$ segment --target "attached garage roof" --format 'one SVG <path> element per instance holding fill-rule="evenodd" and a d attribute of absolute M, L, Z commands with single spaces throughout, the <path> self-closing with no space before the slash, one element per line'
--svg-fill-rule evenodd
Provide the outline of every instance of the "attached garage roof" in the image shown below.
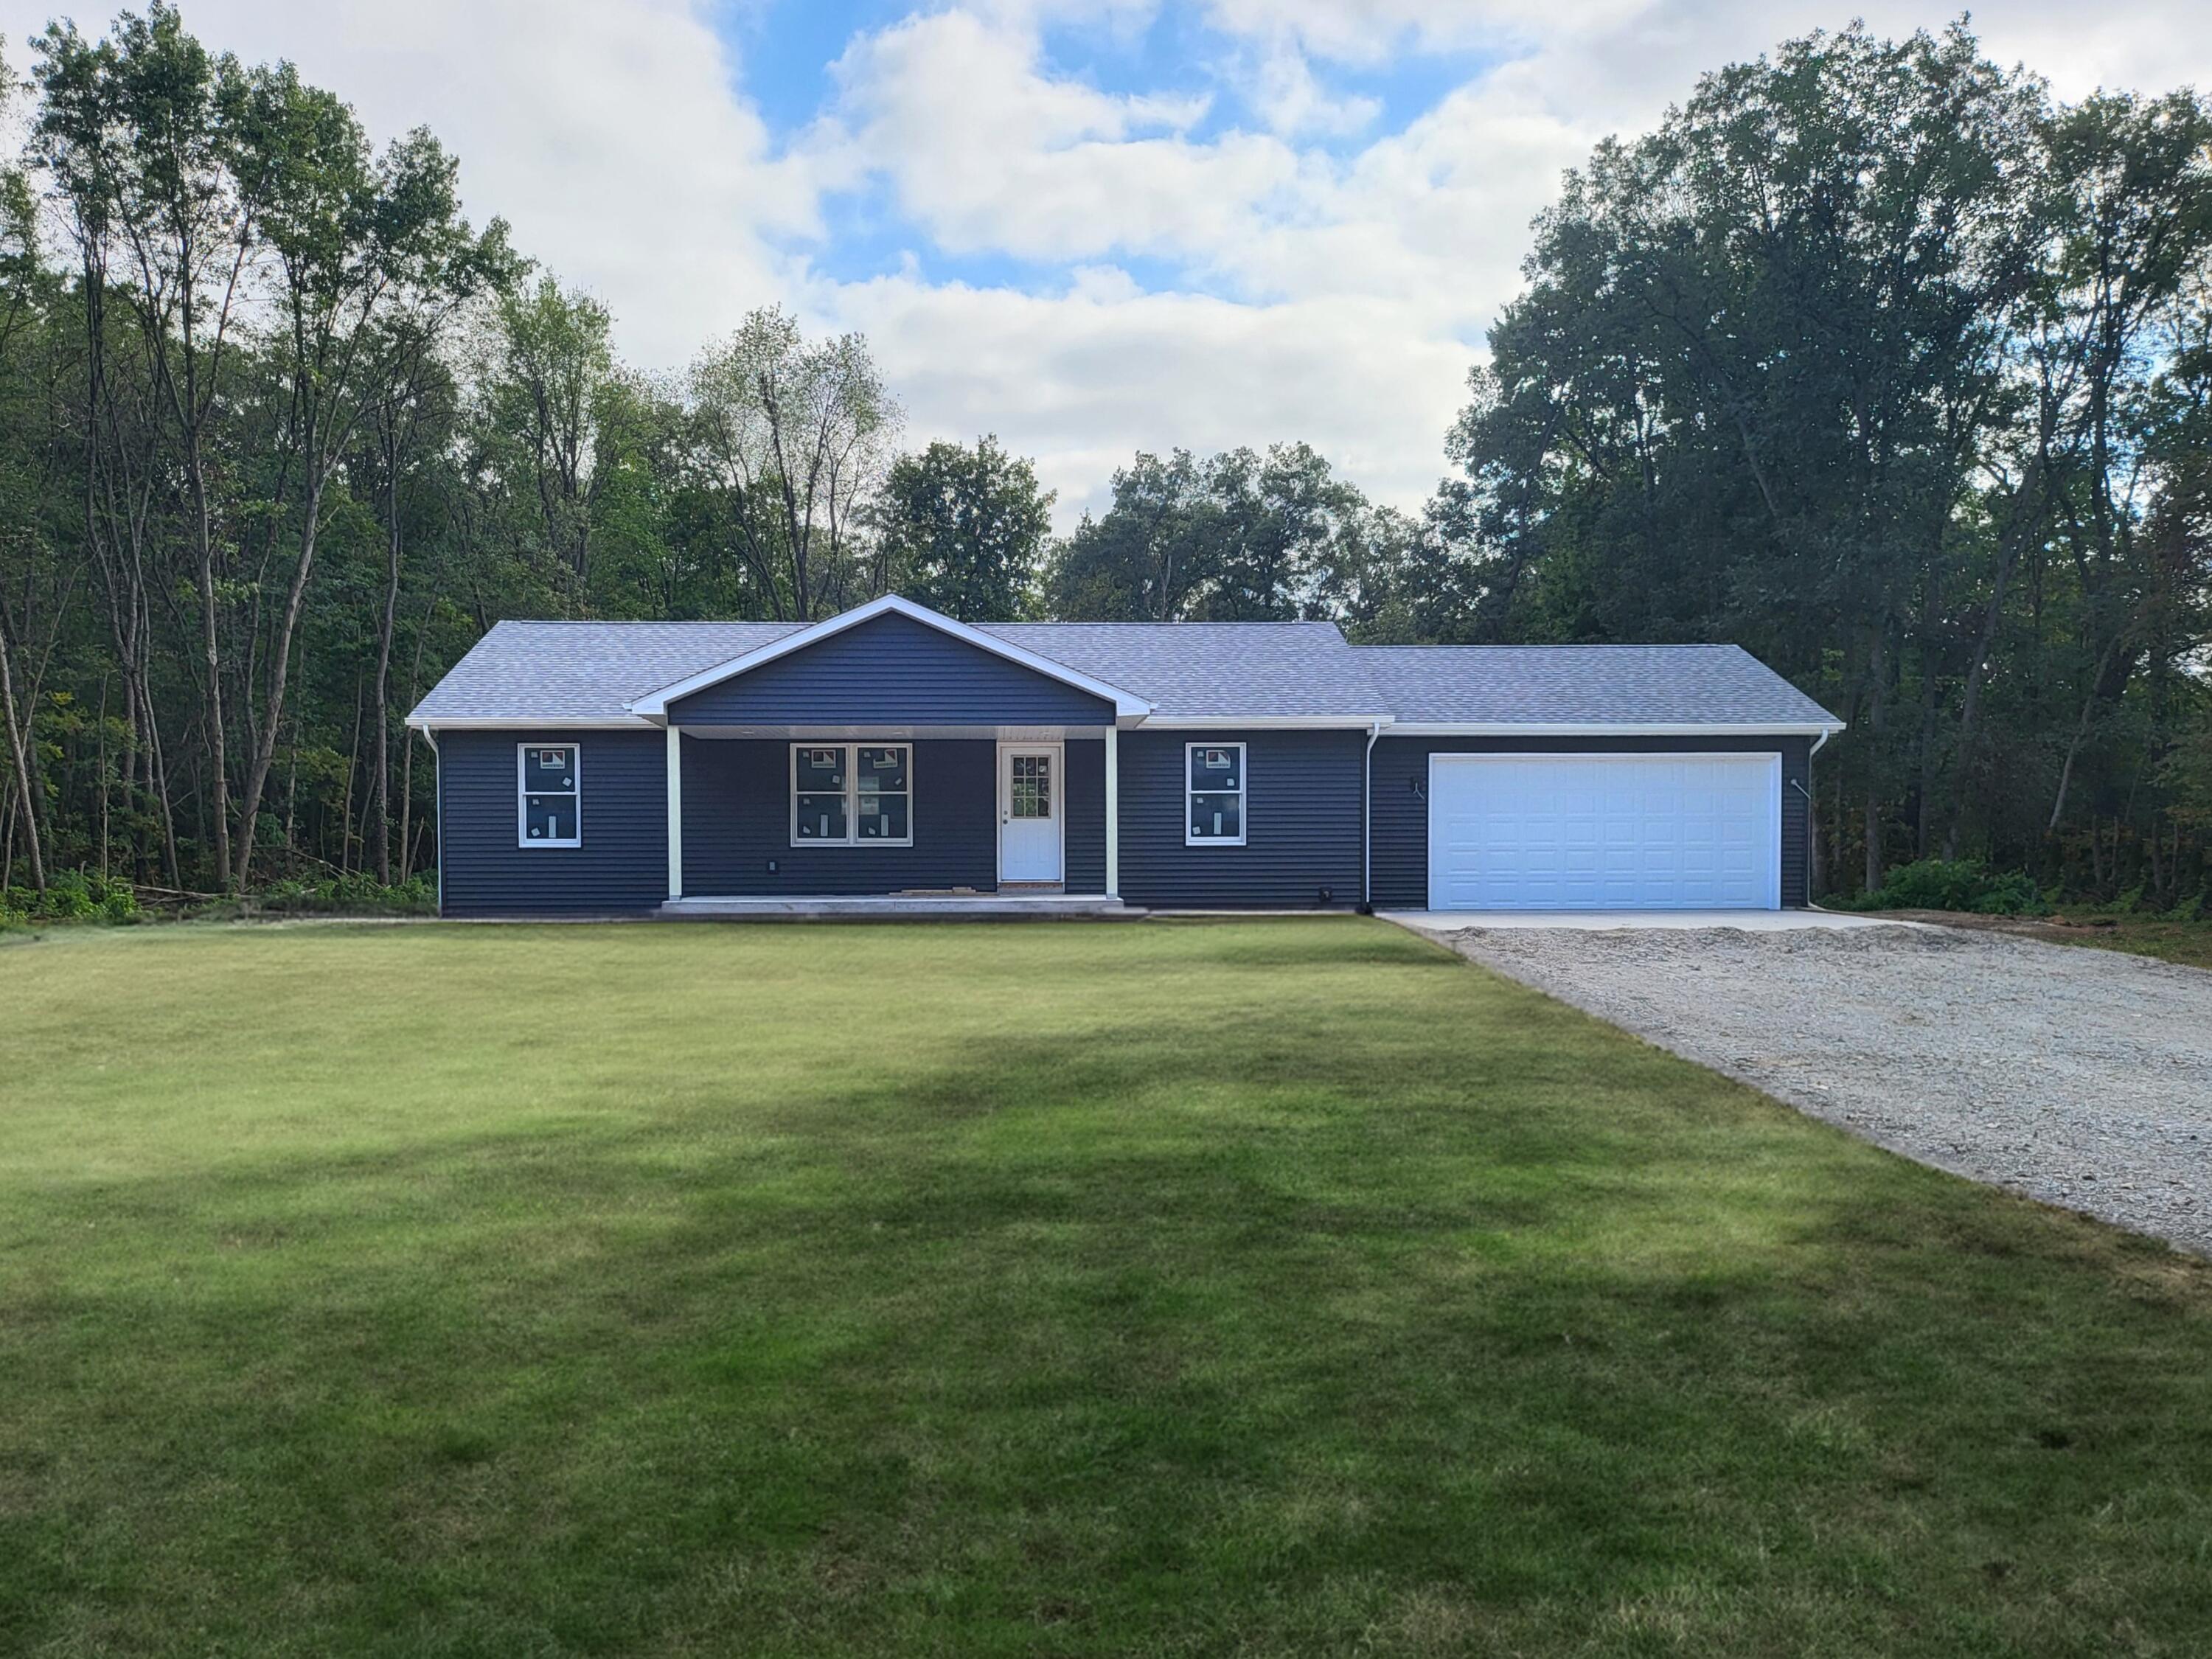
<path fill-rule="evenodd" d="M 1146 723 L 1386 724 L 1395 728 L 1822 731 L 1841 723 L 1737 646 L 1498 647 L 1353 647 L 1331 622 L 1284 623 L 1020 623 L 950 627 L 963 634 L 988 635 L 1018 653 L 1138 700 Z M 739 665 L 804 632 L 810 625 L 773 623 L 505 621 L 492 628 L 411 713 L 415 726 L 647 726 L 671 691 Z"/>
<path fill-rule="evenodd" d="M 1397 726 L 1667 727 L 1724 726 L 1765 730 L 1837 727 L 1836 718 L 1741 647 L 1732 645 L 1674 646 L 1386 647 L 1356 648 Z"/>

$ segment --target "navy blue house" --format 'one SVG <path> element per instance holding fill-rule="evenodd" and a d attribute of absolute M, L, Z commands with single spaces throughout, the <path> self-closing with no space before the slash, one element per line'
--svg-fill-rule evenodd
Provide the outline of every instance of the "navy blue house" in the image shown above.
<path fill-rule="evenodd" d="M 1841 723 L 1735 647 L 1355 647 L 1333 623 L 963 624 L 893 596 L 816 623 L 503 623 L 492 629 L 409 717 L 437 751 L 441 909 L 452 916 L 735 913 L 890 899 L 1072 908 L 1371 907 L 1445 910 L 1777 908 L 1807 903 L 1810 756 Z"/>

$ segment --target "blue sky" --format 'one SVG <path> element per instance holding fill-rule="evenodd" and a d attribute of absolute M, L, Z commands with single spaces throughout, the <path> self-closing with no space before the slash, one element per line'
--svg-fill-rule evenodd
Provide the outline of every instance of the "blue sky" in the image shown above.
<path fill-rule="evenodd" d="M 211 46 L 256 60 L 283 56 L 350 100 L 380 136 L 427 124 L 458 154 L 471 212 L 507 217 L 520 246 L 611 307 L 624 355 L 648 370 L 674 374 L 757 305 L 782 304 L 815 331 L 862 331 L 904 409 L 908 441 L 992 433 L 1036 461 L 1066 522 L 1101 500 L 1112 471 L 1138 449 L 1310 441 L 1375 496 L 1417 507 L 1443 470 L 1442 442 L 1492 319 L 1518 289 L 1530 221 L 1599 138 L 1647 127 L 1705 70 L 1858 15 L 1885 33 L 1942 25 L 1955 5 L 1873 0 L 181 0 L 186 22 Z M 2060 94 L 2212 83 L 2212 7 L 2160 0 L 1989 0 L 1973 15 L 1988 52 L 2043 71 Z M 0 0 L 0 30 L 16 64 L 56 0 Z M 106 4 L 74 8 L 88 27 L 109 15 Z"/>

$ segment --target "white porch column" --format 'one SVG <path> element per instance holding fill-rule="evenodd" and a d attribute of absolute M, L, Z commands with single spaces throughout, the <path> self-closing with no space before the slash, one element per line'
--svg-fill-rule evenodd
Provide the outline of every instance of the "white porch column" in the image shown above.
<path fill-rule="evenodd" d="M 1108 897 L 1119 897 L 1118 726 L 1110 728 L 1106 737 L 1104 760 L 1105 799 L 1105 889 Z"/>
<path fill-rule="evenodd" d="M 672 899 L 683 897 L 681 757 L 681 738 L 679 728 L 671 722 L 665 728 L 666 748 L 665 754 L 667 857 L 667 878 L 668 896 Z"/>

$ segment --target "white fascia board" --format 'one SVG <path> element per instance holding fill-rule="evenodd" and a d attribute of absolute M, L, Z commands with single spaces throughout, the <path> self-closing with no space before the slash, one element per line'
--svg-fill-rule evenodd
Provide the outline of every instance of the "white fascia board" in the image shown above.
<path fill-rule="evenodd" d="M 1141 719 L 1151 713 L 1151 704 L 1133 694 L 894 594 L 887 595 L 786 635 L 744 654 L 678 681 L 629 704 L 632 713 L 655 723 L 665 722 L 668 704 L 886 614 L 897 614 L 933 628 L 960 641 L 1111 702 L 1117 716 Z"/>
<path fill-rule="evenodd" d="M 1364 731 L 1372 728 L 1394 729 L 1392 716 L 1368 714 L 1319 715 L 1154 715 L 1142 721 L 1143 729 L 1170 730 L 1233 730 L 1347 729 Z"/>
<path fill-rule="evenodd" d="M 633 715 L 583 717 L 550 716 L 468 718 L 428 717 L 410 715 L 404 723 L 408 729 L 428 732 L 464 730 L 514 731 L 608 730 L 652 730 L 663 724 Z"/>
<path fill-rule="evenodd" d="M 1715 737 L 1820 736 L 1845 729 L 1840 721 L 1819 724 L 1792 722 L 1726 723 L 1698 722 L 1656 723 L 1400 722 L 1387 728 L 1384 735 L 1404 737 L 1498 736 L 1556 737 Z"/>

